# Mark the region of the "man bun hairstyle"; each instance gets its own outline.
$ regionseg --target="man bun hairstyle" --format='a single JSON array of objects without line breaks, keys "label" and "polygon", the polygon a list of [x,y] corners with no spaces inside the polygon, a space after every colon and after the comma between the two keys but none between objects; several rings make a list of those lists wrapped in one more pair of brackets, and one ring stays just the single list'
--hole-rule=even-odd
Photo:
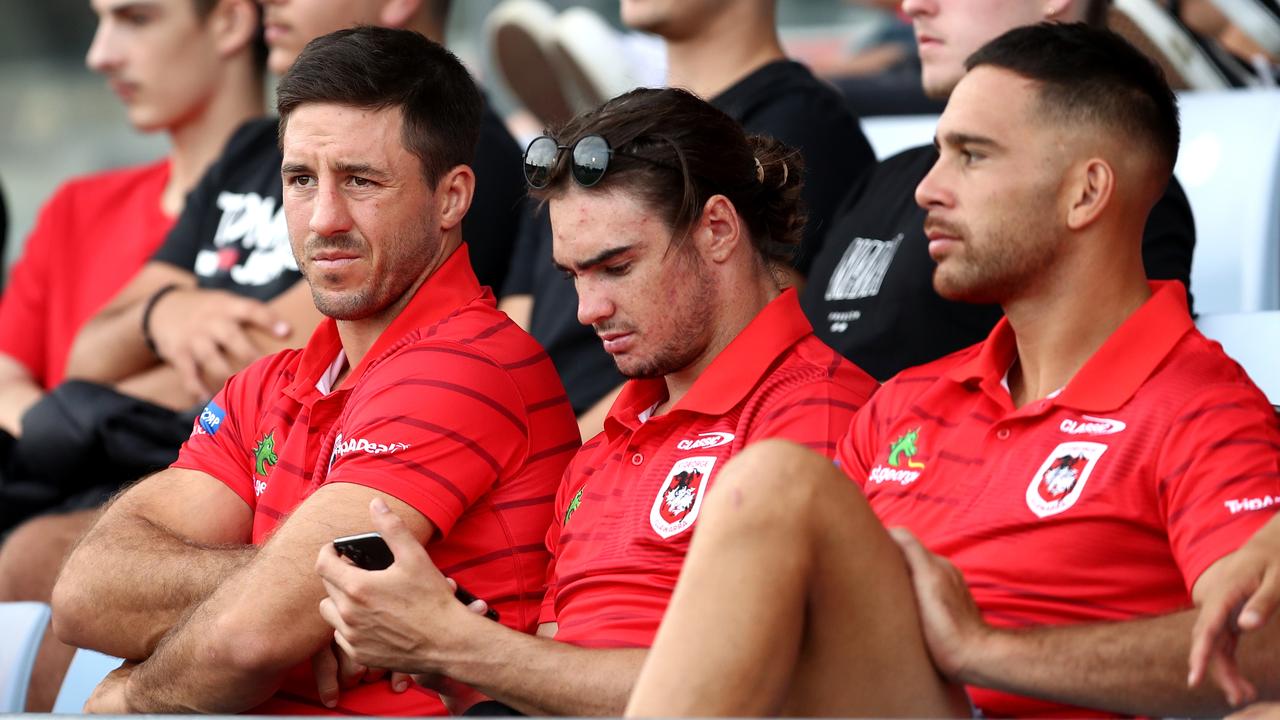
[{"label": "man bun hairstyle", "polygon": [[279,136],[282,141],[290,115],[303,104],[327,103],[371,110],[398,108],[402,114],[402,144],[420,160],[426,181],[433,187],[453,166],[472,164],[479,133],[482,109],[482,98],[469,73],[456,57],[440,45],[413,31],[366,26],[341,30],[316,38],[308,43],[278,85],[277,106],[280,117]]},{"label": "man bun hairstyle", "polygon": [[[596,109],[582,113],[551,133],[560,145],[572,147],[582,136],[601,135],[614,151],[601,181],[587,191],[617,191],[637,196],[660,215],[673,231],[673,247],[682,245],[702,215],[705,204],[715,194],[727,197],[744,221],[754,247],[767,263],[791,264],[799,247],[806,217],[801,198],[804,169],[800,153],[771,138],[747,135],[740,125],[728,115],[688,91],[672,88],[652,89],[642,88],[620,95]],[[572,162],[571,151],[561,151],[546,187],[530,193],[543,201],[560,196],[574,185],[569,169]]]},{"label": "man bun hairstyle", "polygon": [[1104,126],[1121,136],[1146,145],[1162,171],[1171,177],[1181,138],[1176,99],[1159,66],[1116,33],[1084,24],[1044,23],[1013,29],[982,46],[965,61],[967,71],[985,65],[1004,69],[1041,84],[1039,98],[1042,111],[1068,125],[1087,123]]}]

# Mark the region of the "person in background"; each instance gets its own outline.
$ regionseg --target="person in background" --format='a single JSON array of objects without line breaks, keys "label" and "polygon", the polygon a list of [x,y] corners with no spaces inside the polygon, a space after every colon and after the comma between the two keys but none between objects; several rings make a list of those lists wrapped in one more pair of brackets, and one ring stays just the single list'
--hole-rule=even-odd
[{"label": "person in background", "polygon": [[475,187],[470,163],[479,133],[482,99],[466,69],[449,51],[412,31],[364,26],[325,35],[309,43],[278,85],[284,202],[291,244],[316,308],[326,316],[303,348],[267,356],[233,377],[205,408],[173,466],[132,486],[111,504],[69,558],[53,592],[53,624],[62,640],[132,660],[104,680],[87,703],[88,711],[113,714],[169,712],[398,715],[443,714],[435,694],[394,686],[390,678],[353,671],[331,652],[332,634],[317,610],[324,590],[312,567],[317,547],[366,529],[369,507],[401,516],[413,536],[466,587],[491,599],[507,627],[530,633],[535,627],[548,554],[539,541],[548,526],[556,484],[579,442],[562,387],[544,352],[502,313],[472,270],[460,229]]},{"label": "person in background", "polygon": [[[0,302],[0,429],[13,438],[23,437],[23,416],[48,392],[63,382],[72,341],[82,325],[123,287],[161,243],[184,204],[185,198],[240,124],[263,113],[263,58],[258,9],[252,0],[92,0],[99,21],[85,63],[106,78],[123,103],[130,125],[142,132],[164,132],[171,142],[168,154],[155,162],[82,176],[65,182],[42,208]],[[0,548],[0,601],[33,600],[46,602],[66,548],[84,526],[50,515],[8,537]],[[28,695],[28,710],[49,711],[72,652],[48,632],[39,652]],[[116,380],[115,389],[136,399],[186,409],[170,392],[177,386],[175,373],[162,369],[132,373]],[[97,505],[109,490],[94,489],[50,506],[61,511]],[[7,497],[3,531],[46,506],[27,507]]]},{"label": "person in background", "polygon": [[[662,36],[667,44],[667,85],[691,90],[740,123],[748,133],[771,136],[790,147],[804,159],[803,198],[808,215],[801,244],[795,249],[788,284],[797,285],[807,271],[841,200],[857,178],[874,164],[874,154],[840,94],[802,65],[787,59],[780,43],[776,23],[776,0],[621,0],[622,21],[630,28]],[[545,212],[523,231],[512,261],[511,277],[503,291],[501,306],[546,347],[562,376],[586,439],[598,432],[623,379],[590,331],[578,323],[574,314],[579,299],[552,264],[552,233]]]},{"label": "person in background", "polygon": [[[997,305],[953,302],[936,292],[929,282],[933,267],[924,230],[925,211],[915,203],[914,190],[939,158],[934,146],[919,146],[885,159],[852,190],[831,224],[802,295],[802,304],[819,337],[882,382],[904,369],[929,362],[983,339],[1002,315]],[[964,74],[964,59],[982,45],[1009,29],[1041,22],[1084,22],[1104,28],[1109,0],[1053,0],[1042,3],[985,3],[979,8],[963,0],[906,0],[901,7],[914,24],[925,92],[933,98],[946,99]],[[1188,287],[1195,239],[1193,215],[1183,190],[1175,178],[1148,216],[1143,238],[1144,267],[1150,279],[1177,280]]]}]

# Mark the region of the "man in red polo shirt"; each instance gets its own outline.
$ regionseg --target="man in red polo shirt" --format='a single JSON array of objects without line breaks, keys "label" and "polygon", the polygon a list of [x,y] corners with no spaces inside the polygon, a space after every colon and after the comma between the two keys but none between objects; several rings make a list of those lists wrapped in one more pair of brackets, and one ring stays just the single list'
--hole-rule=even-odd
[{"label": "man in red polo shirt", "polygon": [[[935,714],[914,692],[967,688],[975,708],[990,716],[1209,715],[1225,712],[1229,700],[1214,688],[1188,689],[1186,660],[1195,603],[1222,571],[1220,562],[1272,516],[1270,500],[1280,496],[1280,428],[1269,405],[1237,364],[1194,329],[1180,284],[1145,281],[1140,248],[1143,222],[1168,182],[1178,147],[1176,103],[1158,70],[1116,35],[1081,25],[1038,25],[1011,30],[971,56],[936,130],[940,159],[917,189],[939,292],[948,298],[1001,304],[1005,317],[981,344],[896,376],[859,412],[837,455],[841,473],[813,453],[778,442],[751,448],[729,465],[703,510],[702,529],[627,711],[639,715],[755,714],[777,710],[804,715]],[[1245,641],[1240,656],[1246,675],[1274,693],[1280,686],[1275,623]],[[882,624],[904,617],[921,626],[937,675],[914,687],[902,677],[917,668],[902,653],[909,640],[876,634]],[[908,570],[917,600],[886,611],[878,596],[907,580]]]},{"label": "man in red polo shirt", "polygon": [[469,162],[479,127],[481,98],[464,67],[443,48],[410,31],[360,27],[313,40],[279,85],[285,209],[292,245],[318,309],[327,316],[303,349],[266,357],[230,380],[201,414],[175,465],[135,486],[113,504],[72,555],[54,592],[55,624],[62,639],[133,660],[100,684],[87,707],[100,712],[231,712],[376,714],[440,714],[439,698],[420,689],[399,694],[386,678],[337,691],[331,632],[316,609],[325,592],[313,569],[315,550],[336,537],[368,530],[369,507],[401,517],[412,535],[459,583],[487,597],[514,631],[535,630],[547,555],[542,545],[558,477],[579,443],[574,419],[552,365],[537,344],[500,312],[472,272],[459,230],[475,185]]},{"label": "man in red polo shirt", "polygon": [[526,175],[551,208],[555,262],[577,285],[579,321],[592,326],[628,381],[609,413],[602,432],[582,446],[560,485],[547,545],[554,556],[537,638],[515,634],[451,602],[443,576],[393,518],[374,519],[405,565],[399,574],[362,572],[323,548],[317,565],[330,591],[321,612],[335,627],[337,640],[358,663],[447,679],[495,699],[483,709],[487,714],[616,714],[621,712],[678,577],[708,489],[730,457],[760,438],[784,437],[830,457],[840,434],[877,384],[815,338],[792,290],[780,288],[777,279],[804,226],[798,203],[803,169],[795,152],[761,135],[748,138],[730,117],[684,90],[636,90],[572,121],[556,135],[535,140],[525,153]]}]

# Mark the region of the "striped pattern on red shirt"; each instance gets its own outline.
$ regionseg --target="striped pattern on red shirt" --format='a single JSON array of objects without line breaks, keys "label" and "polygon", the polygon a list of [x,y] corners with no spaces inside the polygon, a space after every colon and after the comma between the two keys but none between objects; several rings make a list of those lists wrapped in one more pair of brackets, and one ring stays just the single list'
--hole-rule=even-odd
[{"label": "striped pattern on red shirt", "polygon": [[546,539],[554,558],[541,620],[558,624],[556,639],[587,647],[649,647],[669,600],[692,536],[702,499],[723,463],[751,442],[766,438],[787,438],[830,456],[856,411],[876,389],[876,382],[817,339],[789,291],[766,307],[710,365],[686,396],[670,411],[641,423],[637,417],[667,396],[663,380],[629,381],[611,410],[603,432],[584,445],[568,469],[557,496],[555,519]]},{"label": "striped pattern on red shirt", "polygon": [[[527,633],[535,630],[549,555],[543,544],[558,481],[579,443],[577,426],[554,367],[536,342],[496,309],[492,296],[478,285],[463,249],[453,255],[424,285],[340,387],[325,396],[315,387],[342,349],[334,321],[324,321],[302,351],[287,351],[260,361],[231,379],[210,406],[218,411],[199,421],[174,466],[203,471],[223,481],[254,509],[253,542],[259,543],[315,490],[328,483],[354,483],[385,492],[411,505],[434,523],[439,533],[426,547],[438,568],[499,611],[503,623]],[[441,714],[444,708],[429,693],[392,694],[386,682],[342,692],[339,714]],[[306,662],[279,697],[256,711],[296,713],[309,702],[321,713]]]},{"label": "striped pattern on red shirt", "polygon": [[[1117,621],[1189,608],[1191,588],[1205,568],[1243,543],[1280,505],[1280,429],[1270,405],[1237,364],[1193,328],[1180,283],[1155,283],[1155,294],[1106,341],[1059,395],[1015,408],[1002,380],[1015,358],[1014,336],[1003,320],[984,343],[893,378],[858,415],[837,456],[847,473],[863,486],[872,508],[887,526],[907,526],[933,551],[949,558],[962,572],[987,620],[999,626],[1018,627]],[[974,688],[970,698],[991,716],[1080,716],[1098,713]]]}]

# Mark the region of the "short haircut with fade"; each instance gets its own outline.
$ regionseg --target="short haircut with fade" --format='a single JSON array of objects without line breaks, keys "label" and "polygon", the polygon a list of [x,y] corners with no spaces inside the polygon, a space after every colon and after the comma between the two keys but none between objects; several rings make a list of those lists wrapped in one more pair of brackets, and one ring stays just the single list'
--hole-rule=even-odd
[{"label": "short haircut with fade", "polygon": [[279,134],[282,143],[290,114],[304,104],[328,103],[370,110],[399,109],[403,117],[402,146],[420,160],[424,177],[432,187],[453,167],[473,163],[483,107],[480,93],[466,69],[451,52],[413,31],[373,27],[338,30],[310,41],[280,82],[277,93],[277,106],[280,117]]},{"label": "short haircut with fade", "polygon": [[966,70],[986,65],[1004,69],[1040,84],[1039,101],[1045,113],[1066,123],[1091,123],[1105,127],[1124,137],[1147,145],[1161,170],[1171,175],[1178,154],[1180,131],[1176,99],[1159,66],[1117,34],[1082,23],[1070,24],[1042,23],[1011,30],[981,47],[966,60]]}]

